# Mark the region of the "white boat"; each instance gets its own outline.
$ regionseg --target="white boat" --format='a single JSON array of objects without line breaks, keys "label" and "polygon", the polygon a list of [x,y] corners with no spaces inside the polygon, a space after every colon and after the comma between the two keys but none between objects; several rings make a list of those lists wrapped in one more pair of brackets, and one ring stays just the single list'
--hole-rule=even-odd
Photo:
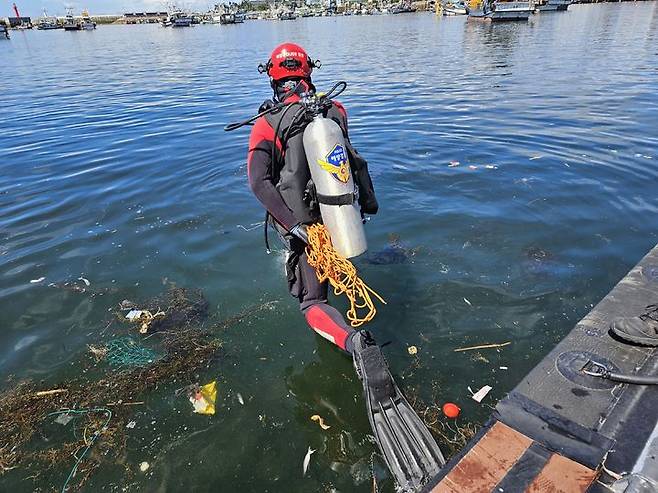
[{"label": "white boat", "polygon": [[74,17],[72,12],[72,8],[67,8],[67,11],[64,22],[63,27],[65,31],[78,31],[82,29],[81,22]]},{"label": "white boat", "polygon": [[192,17],[179,10],[167,14],[168,16],[163,22],[163,26],[168,27],[189,27],[193,25]]},{"label": "white boat", "polygon": [[45,8],[43,11],[43,17],[39,21],[37,25],[37,30],[51,30],[58,29],[62,27],[58,22],[56,17],[49,17]]},{"label": "white boat", "polygon": [[84,30],[92,30],[96,29],[96,23],[92,21],[92,20],[87,10],[84,10],[82,13],[81,28]]},{"label": "white boat", "polygon": [[297,17],[294,11],[292,10],[283,10],[278,13],[277,18],[279,20],[295,20]]},{"label": "white boat", "polygon": [[226,12],[212,18],[217,20],[220,24],[234,24],[243,23],[245,18],[244,14],[235,12]]},{"label": "white boat", "polygon": [[467,8],[468,14],[471,17],[494,21],[508,21],[523,20],[527,21],[534,10],[534,5],[532,1],[498,0],[471,0]]},{"label": "white boat", "polygon": [[467,11],[466,6],[461,2],[448,2],[443,4],[441,9],[444,16],[449,16],[466,15]]},{"label": "white boat", "polygon": [[542,12],[551,11],[566,11],[571,3],[571,0],[545,0],[536,6],[538,11]]}]

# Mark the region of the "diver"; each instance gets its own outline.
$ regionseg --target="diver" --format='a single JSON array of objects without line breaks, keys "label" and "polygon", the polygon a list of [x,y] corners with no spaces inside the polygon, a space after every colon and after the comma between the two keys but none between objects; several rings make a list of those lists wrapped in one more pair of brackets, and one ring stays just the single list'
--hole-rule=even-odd
[{"label": "diver", "polygon": [[274,98],[263,103],[250,135],[247,172],[251,190],[266,209],[266,238],[268,223],[276,229],[287,248],[286,273],[290,294],[299,301],[300,309],[311,329],[352,356],[357,374],[363,382],[370,422],[379,447],[399,487],[406,491],[416,491],[440,470],[445,461],[436,443],[423,423],[413,410],[392,378],[385,360],[371,333],[364,330],[357,331],[347,324],[340,312],[328,304],[328,282],[320,283],[313,268],[307,261],[307,226],[323,222],[319,204],[330,204],[338,207],[359,205],[358,227],[362,228],[363,216],[377,214],[378,205],[367,163],[350,144],[346,109],[337,101],[324,98],[326,105],[320,111],[323,117],[335,121],[342,132],[342,142],[335,145],[336,156],[328,156],[328,160],[335,158],[340,162],[340,171],[333,175],[339,181],[348,182],[343,173],[353,177],[355,191],[345,202],[335,202],[336,197],[328,197],[316,191],[307,162],[304,133],[311,120],[304,108],[304,99],[317,94],[310,75],[314,68],[319,68],[321,62],[312,60],[303,48],[293,43],[285,43],[275,47],[267,63],[259,65],[259,72],[268,74]]},{"label": "diver", "polygon": [[[274,94],[273,101],[266,101],[260,108],[267,108],[277,103],[283,103],[287,107],[257,119],[250,135],[247,170],[250,187],[265,208],[272,224],[283,238],[288,250],[286,269],[289,291],[298,301],[307,323],[313,330],[351,355],[356,331],[347,324],[340,313],[327,301],[328,283],[320,283],[313,268],[308,264],[305,250],[307,239],[306,227],[321,220],[318,204],[310,184],[311,178],[301,137],[308,121],[293,121],[296,106],[303,94],[315,90],[311,80],[311,73],[317,62],[312,61],[300,45],[285,43],[275,48],[268,62],[260,69],[269,75]],[[339,124],[344,134],[349,160],[352,166],[358,165],[362,172],[354,175],[359,186],[359,203],[364,214],[377,214],[378,205],[367,169],[367,164],[351,145],[347,133],[347,118],[345,108],[339,103],[334,101],[327,115]]]}]

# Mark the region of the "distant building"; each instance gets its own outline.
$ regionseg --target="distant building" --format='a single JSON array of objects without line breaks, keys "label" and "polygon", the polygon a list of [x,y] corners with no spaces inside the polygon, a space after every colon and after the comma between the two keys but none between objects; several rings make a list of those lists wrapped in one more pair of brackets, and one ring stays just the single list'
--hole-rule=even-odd
[{"label": "distant building", "polygon": [[165,17],[169,14],[166,12],[135,12],[131,13],[124,13],[124,17],[128,18],[141,17]]},{"label": "distant building", "polygon": [[33,22],[31,22],[31,17],[20,16],[22,17],[18,18],[20,17],[8,17],[4,19],[6,24],[10,27],[15,27],[21,25],[29,25]]},{"label": "distant building", "polygon": [[127,24],[157,23],[164,19],[168,18],[168,13],[160,11],[161,12],[132,12],[124,13],[123,17],[121,20]]}]

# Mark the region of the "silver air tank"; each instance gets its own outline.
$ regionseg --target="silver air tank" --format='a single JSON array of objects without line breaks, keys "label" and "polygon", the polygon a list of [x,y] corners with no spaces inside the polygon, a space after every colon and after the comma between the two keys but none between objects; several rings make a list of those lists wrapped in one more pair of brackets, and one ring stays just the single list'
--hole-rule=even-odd
[{"label": "silver air tank", "polygon": [[[355,192],[355,185],[353,180],[346,146],[341,128],[335,121],[317,115],[307,126],[303,135],[303,143],[312,179],[315,185],[320,205],[320,213],[330,235],[332,243],[336,251],[347,258],[355,257],[367,251],[367,244],[359,206]],[[340,202],[344,205],[332,205],[322,202]]]}]

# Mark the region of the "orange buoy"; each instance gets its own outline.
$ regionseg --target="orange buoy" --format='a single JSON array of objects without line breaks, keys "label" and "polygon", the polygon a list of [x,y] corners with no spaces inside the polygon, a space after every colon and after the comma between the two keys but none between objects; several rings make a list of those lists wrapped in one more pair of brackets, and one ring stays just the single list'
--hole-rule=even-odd
[{"label": "orange buoy", "polygon": [[456,404],[448,402],[443,405],[442,410],[445,416],[453,419],[458,417],[460,413],[461,410]]}]

